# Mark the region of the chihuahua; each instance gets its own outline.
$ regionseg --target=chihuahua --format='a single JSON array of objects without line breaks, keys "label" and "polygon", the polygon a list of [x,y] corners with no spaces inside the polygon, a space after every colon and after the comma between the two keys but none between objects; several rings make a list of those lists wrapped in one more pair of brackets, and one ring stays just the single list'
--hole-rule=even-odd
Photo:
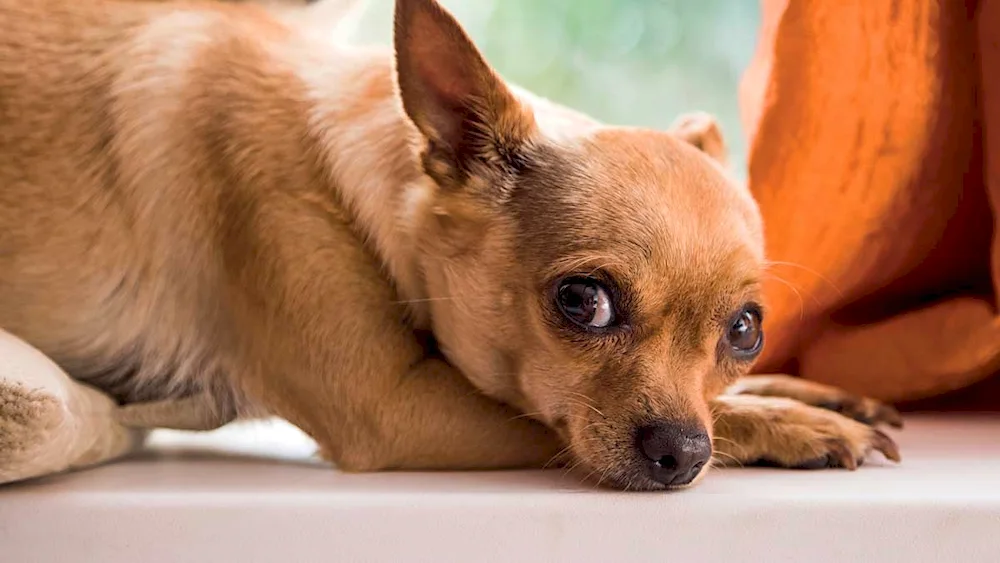
[{"label": "chihuahua", "polygon": [[[238,417],[282,416],[315,438],[323,456],[343,470],[527,468],[558,464],[621,489],[672,489],[696,483],[713,463],[854,468],[872,449],[898,461],[897,446],[877,426],[900,423],[898,412],[875,401],[788,376],[747,376],[764,342],[759,283],[764,274],[763,227],[752,195],[724,171],[725,148],[716,122],[706,114],[683,115],[668,132],[609,126],[507,83],[491,68],[452,15],[433,0],[396,0],[393,53],[301,30],[273,10],[242,3],[99,0],[0,0],[0,326],[43,353],[73,379],[124,404],[123,424],[208,429]],[[51,439],[52,419],[75,416],[36,389],[0,382],[0,464],[12,476],[32,446]],[[94,464],[122,455],[131,444],[87,459]]]}]

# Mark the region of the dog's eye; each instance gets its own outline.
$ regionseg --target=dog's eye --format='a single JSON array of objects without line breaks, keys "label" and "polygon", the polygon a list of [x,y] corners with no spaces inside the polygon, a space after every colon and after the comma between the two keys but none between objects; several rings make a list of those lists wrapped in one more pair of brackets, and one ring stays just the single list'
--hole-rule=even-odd
[{"label": "dog's eye", "polygon": [[739,357],[748,359],[756,355],[761,350],[763,342],[763,336],[761,312],[758,306],[751,304],[745,306],[732,320],[726,336],[727,342],[734,353]]},{"label": "dog's eye", "polygon": [[581,277],[565,279],[558,288],[558,303],[560,311],[570,320],[579,325],[592,328],[606,328],[614,321],[614,311],[608,291],[597,281],[591,278]]}]

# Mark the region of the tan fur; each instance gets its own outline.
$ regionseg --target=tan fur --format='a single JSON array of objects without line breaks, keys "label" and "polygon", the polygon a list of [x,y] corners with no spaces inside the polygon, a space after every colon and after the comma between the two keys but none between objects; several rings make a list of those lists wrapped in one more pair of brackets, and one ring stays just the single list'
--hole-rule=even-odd
[{"label": "tan fur", "polygon": [[[740,451],[792,465],[811,460],[816,448],[796,443],[816,433],[847,441],[856,452],[881,443],[845,419],[831,424],[802,403],[744,403],[737,414],[715,398],[749,370],[749,363],[716,356],[724,321],[745,302],[758,299],[763,243],[759,215],[748,191],[731,183],[713,157],[725,158],[715,121],[697,115],[672,133],[608,127],[507,85],[489,68],[452,18],[431,0],[400,0],[396,6],[397,81],[391,54],[312,41],[260,8],[202,3],[147,4],[105,0],[0,0],[0,325],[36,346],[74,376],[129,402],[174,400],[203,393],[213,398],[211,421],[273,412],[317,438],[327,456],[346,469],[523,467],[572,458],[622,486],[659,487],[635,471],[634,428],[644,420],[684,420],[712,432],[713,409],[723,417],[715,438],[747,440]],[[550,288],[559,276],[593,271],[615,278],[630,301],[629,329],[605,339],[569,332],[554,316]],[[767,434],[758,430],[773,410],[785,417]],[[443,357],[421,336],[431,331]],[[213,424],[197,413],[191,426]]]}]

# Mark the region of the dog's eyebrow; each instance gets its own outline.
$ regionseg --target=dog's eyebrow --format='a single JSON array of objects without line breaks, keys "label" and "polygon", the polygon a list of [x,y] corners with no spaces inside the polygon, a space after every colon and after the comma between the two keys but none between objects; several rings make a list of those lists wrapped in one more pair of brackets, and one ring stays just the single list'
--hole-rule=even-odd
[{"label": "dog's eyebrow", "polygon": [[570,273],[593,274],[599,271],[609,270],[613,272],[624,272],[631,269],[626,261],[620,256],[611,255],[604,252],[579,252],[555,260],[545,270],[545,279],[550,279]]}]

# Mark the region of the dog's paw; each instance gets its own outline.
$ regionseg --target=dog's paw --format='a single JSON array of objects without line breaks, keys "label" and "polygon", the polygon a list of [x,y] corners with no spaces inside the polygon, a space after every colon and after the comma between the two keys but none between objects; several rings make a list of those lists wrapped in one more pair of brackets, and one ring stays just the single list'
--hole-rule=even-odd
[{"label": "dog's paw", "polygon": [[0,483],[16,480],[29,476],[34,472],[34,467],[46,454],[46,447],[52,441],[52,437],[66,427],[67,411],[60,398],[43,390],[33,390],[19,383],[0,382]]},{"label": "dog's paw", "polygon": [[893,407],[871,398],[851,394],[838,388],[786,375],[761,375],[744,377],[727,390],[728,394],[737,395],[741,394],[768,397],[784,397],[793,399],[809,405],[836,412],[868,425],[876,426],[884,424],[896,428],[903,428],[903,419],[899,412]]},{"label": "dog's paw", "polygon": [[[888,435],[876,429],[869,428],[868,432],[857,435],[841,429],[830,429],[822,430],[814,429],[787,429],[791,439],[818,440],[808,447],[798,448],[775,448],[773,452],[748,462],[749,465],[803,469],[843,468],[853,470],[862,465],[869,454],[873,451],[881,452],[887,459],[897,462],[901,460],[898,447]],[[795,439],[796,434],[803,435]]]},{"label": "dog's paw", "polygon": [[895,463],[901,460],[899,449],[891,437],[876,428],[833,411],[807,405],[794,400],[771,397],[734,396],[721,398],[716,408],[715,445],[720,461],[803,469],[832,468],[856,469],[872,451],[877,451]]}]

